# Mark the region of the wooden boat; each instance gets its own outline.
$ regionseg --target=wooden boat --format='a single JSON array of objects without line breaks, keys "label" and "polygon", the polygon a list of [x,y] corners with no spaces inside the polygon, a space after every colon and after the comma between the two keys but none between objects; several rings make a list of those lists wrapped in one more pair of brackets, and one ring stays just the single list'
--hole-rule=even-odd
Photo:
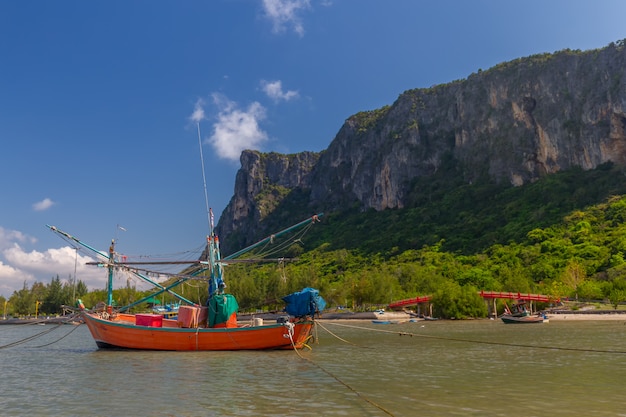
[{"label": "wooden boat", "polygon": [[85,321],[96,343],[99,348],[115,348],[174,351],[210,351],[288,349],[304,347],[309,340],[314,324],[312,320],[303,319],[291,320],[281,323],[256,325],[239,324],[235,327],[227,328],[210,328],[200,327],[180,328],[177,320],[163,319],[150,325],[137,325],[137,315],[119,313],[109,317],[107,314],[86,312],[84,315]]},{"label": "wooden boat", "polygon": [[521,323],[543,323],[548,322],[548,319],[544,317],[539,315],[531,316],[518,317],[503,315],[501,318],[503,322],[508,324]]},{"label": "wooden boat", "polygon": [[398,320],[380,320],[376,319],[371,321],[374,324],[398,324],[401,322]]},{"label": "wooden boat", "polygon": [[[325,302],[317,290],[310,287],[284,297],[287,316],[273,322],[265,324],[259,319],[244,323],[237,322],[238,305],[234,295],[224,293],[223,266],[231,262],[235,262],[237,257],[294,229],[317,222],[321,214],[315,216],[271,236],[243,250],[222,259],[219,250],[219,241],[211,226],[211,234],[207,239],[207,261],[191,261],[192,266],[179,274],[172,274],[177,278],[176,283],[166,287],[151,280],[144,269],[136,269],[137,262],[125,262],[115,251],[115,240],[111,244],[108,254],[95,249],[69,234],[53,226],[47,226],[54,232],[95,253],[102,260],[90,264],[108,267],[108,301],[99,308],[87,310],[83,307],[82,315],[98,348],[112,348],[175,351],[212,351],[235,350],[297,349],[305,347],[312,336],[315,317],[325,308]],[[159,291],[120,309],[113,307],[113,275],[116,270],[126,271],[156,286]],[[177,319],[168,319],[162,314],[129,314],[124,311],[164,292],[176,296],[184,305],[179,305]],[[190,279],[203,279],[208,281],[208,301],[206,306],[198,306],[170,289]],[[208,276],[201,275],[207,270]],[[151,264],[142,261],[141,265]]]},{"label": "wooden boat", "polygon": [[510,310],[507,305],[505,308],[505,313],[500,317],[503,322],[508,324],[527,323],[543,323],[548,322],[548,318],[543,314],[532,315],[527,306],[525,301],[520,300],[515,304],[512,305]]}]

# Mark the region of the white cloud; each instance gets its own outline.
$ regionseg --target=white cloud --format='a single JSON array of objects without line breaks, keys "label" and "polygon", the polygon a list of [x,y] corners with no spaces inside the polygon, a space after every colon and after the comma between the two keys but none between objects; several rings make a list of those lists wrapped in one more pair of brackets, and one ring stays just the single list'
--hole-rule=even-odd
[{"label": "white cloud", "polygon": [[302,11],[310,8],[310,0],[263,0],[263,9],[265,14],[272,23],[274,32],[277,33],[285,31],[287,27],[292,27],[295,32],[300,36],[304,36],[304,28],[299,15]]},{"label": "white cloud", "polygon": [[25,282],[34,282],[34,276],[4,263],[0,260],[0,295],[4,295],[7,300],[15,291],[22,289]]},{"label": "white cloud", "polygon": [[46,284],[58,275],[62,280],[66,280],[76,272],[77,278],[85,283],[90,289],[97,288],[105,288],[105,272],[100,268],[86,265],[86,263],[95,260],[91,257],[82,255],[70,246],[48,249],[42,252],[36,250],[28,251],[24,249],[23,245],[35,244],[37,240],[21,232],[0,227],[0,294],[8,298],[15,292],[23,288],[25,283],[29,290],[35,281]]},{"label": "white cloud", "polygon": [[[7,230],[0,226],[0,294],[8,299],[16,291],[20,290],[25,286],[30,290],[36,281],[48,285],[57,275],[64,283],[75,276],[79,280],[85,283],[90,290],[106,288],[108,269],[86,264],[97,260],[97,255],[87,254],[70,246],[47,249],[43,251],[34,250],[30,251],[25,249],[20,243],[28,244],[35,243],[35,239],[17,231]],[[149,289],[150,285],[145,283],[127,272],[122,272],[115,275],[114,287],[127,286],[127,279],[132,279],[139,289]]]},{"label": "white cloud", "polygon": [[44,211],[48,209],[54,205],[55,203],[49,198],[45,198],[45,199],[39,202],[33,204],[32,208],[36,211]]},{"label": "white cloud", "polygon": [[62,280],[66,280],[76,272],[76,277],[87,285],[90,289],[97,288],[105,288],[105,273],[103,269],[85,264],[94,260],[92,257],[83,255],[70,246],[48,249],[42,252],[35,250],[28,252],[15,242],[12,246],[2,251],[2,255],[7,263],[0,262],[0,293],[8,297],[16,290],[21,289],[26,281],[28,289],[36,280],[45,284],[58,275]]},{"label": "white cloud", "polygon": [[266,133],[260,128],[259,122],[265,119],[266,114],[265,109],[259,102],[252,102],[245,111],[238,108],[237,104],[229,100],[225,96],[218,94],[213,94],[213,98],[218,110],[217,120],[213,126],[213,133],[209,140],[210,143],[216,151],[219,157],[235,161],[239,160],[241,152],[246,149],[257,149],[263,142],[267,141],[268,137]]},{"label": "white cloud", "polygon": [[0,251],[1,251],[12,246],[14,242],[27,243],[36,243],[36,238],[31,237],[24,234],[18,231],[5,229],[0,226]]},{"label": "white cloud", "polygon": [[261,88],[267,95],[269,97],[275,101],[279,101],[281,100],[288,101],[297,98],[299,95],[298,91],[291,90],[283,91],[282,86],[282,82],[279,80],[275,81],[271,81],[261,80]]},{"label": "white cloud", "polygon": [[195,104],[193,113],[190,117],[190,120],[195,123],[199,123],[201,121],[205,119],[204,106],[205,102],[201,99],[198,99]]}]

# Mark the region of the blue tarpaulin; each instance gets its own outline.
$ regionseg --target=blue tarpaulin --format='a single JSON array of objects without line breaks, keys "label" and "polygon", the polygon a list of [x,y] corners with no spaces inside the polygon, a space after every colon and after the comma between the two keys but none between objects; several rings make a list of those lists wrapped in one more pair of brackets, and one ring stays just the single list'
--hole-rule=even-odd
[{"label": "blue tarpaulin", "polygon": [[289,314],[296,317],[311,316],[322,311],[325,307],[326,303],[324,299],[319,294],[318,290],[311,288],[304,288],[302,291],[296,292],[283,297],[283,299],[287,304],[285,311]]}]

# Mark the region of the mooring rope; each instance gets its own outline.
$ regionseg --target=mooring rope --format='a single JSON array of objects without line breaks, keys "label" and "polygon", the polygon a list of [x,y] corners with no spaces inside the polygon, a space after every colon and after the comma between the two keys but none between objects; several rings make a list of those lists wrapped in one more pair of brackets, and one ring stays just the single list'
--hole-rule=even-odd
[{"label": "mooring rope", "polygon": [[578,352],[597,353],[626,354],[626,351],[615,350],[593,349],[569,347],[548,346],[500,342],[480,340],[459,338],[421,334],[417,333],[378,329],[374,329],[366,327],[345,324],[333,322],[329,322],[328,324],[344,327],[383,333],[396,334],[400,336],[418,337],[423,338],[443,340],[460,342],[502,346],[550,350],[573,351]]},{"label": "mooring rope", "polygon": [[[327,370],[317,363],[311,359],[307,358],[300,354],[300,353],[296,347],[294,342],[292,333],[288,333],[293,348],[297,355],[302,359],[307,361],[338,382],[344,386],[349,390],[368,403],[382,411],[386,414],[393,417],[395,416],[392,413],[383,407],[359,392],[348,384],[335,375],[331,372]],[[343,339],[335,335],[327,329],[322,326],[316,320],[315,325],[319,325],[331,334],[343,341],[353,345],[358,346],[354,344]],[[310,347],[305,344],[305,346]]]},{"label": "mooring rope", "polygon": [[[614,350],[592,349],[535,345],[523,344],[518,344],[469,339],[429,335],[400,331],[377,329],[333,322],[328,322],[327,324],[343,327],[382,333],[395,334],[402,336],[417,337],[458,342],[505,346],[510,347],[519,347],[539,349],[599,353],[626,354],[626,351]],[[311,359],[301,355],[296,348],[293,340],[291,340],[294,350],[299,357],[309,362],[354,393],[360,398],[375,407],[379,409],[389,416],[394,416],[391,412],[362,394],[335,375]],[[324,326],[318,320],[314,323],[334,337],[343,342],[361,348],[370,348],[358,345],[342,338],[337,335]]]},{"label": "mooring rope", "polygon": [[40,348],[49,346],[60,341],[68,336],[77,329],[81,325],[75,325],[71,330],[61,337],[56,340],[52,341],[52,342],[37,346],[34,346],[34,348]]},{"label": "mooring rope", "polygon": [[[0,349],[3,349],[20,345],[36,339],[52,332],[60,328],[64,324],[70,321],[77,316],[71,315],[67,319],[53,325],[48,324],[45,326],[53,326],[43,331],[38,333],[27,337],[23,339],[0,346]],[[35,346],[36,348],[48,346],[61,340],[66,337],[80,326],[77,326],[65,335],[58,339],[50,343],[45,344],[40,346]],[[28,325],[39,324],[44,323],[44,321],[38,321],[40,322],[26,323],[24,325]]]},{"label": "mooring rope", "polygon": [[361,346],[356,344],[352,342],[346,340],[340,337],[322,325],[321,323],[317,322],[315,323],[331,335],[339,340],[356,347],[369,349],[371,347]]}]

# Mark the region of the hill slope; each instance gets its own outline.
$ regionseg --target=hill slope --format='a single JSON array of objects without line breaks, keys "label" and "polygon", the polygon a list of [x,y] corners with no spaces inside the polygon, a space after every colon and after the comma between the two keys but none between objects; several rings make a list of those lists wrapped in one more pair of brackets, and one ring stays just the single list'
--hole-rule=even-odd
[{"label": "hill slope", "polygon": [[[357,233],[360,227],[368,233],[388,227],[387,223],[400,223],[399,229],[415,229],[415,237],[384,241],[374,246],[387,250],[445,239],[453,249],[471,251],[466,242],[472,238],[479,238],[480,246],[523,235],[522,228],[516,233],[501,233],[516,216],[527,215],[546,224],[565,209],[601,201],[614,191],[622,192],[618,180],[603,191],[597,190],[594,202],[593,189],[578,195],[581,184],[589,180],[583,173],[606,164],[614,164],[617,173],[626,162],[626,48],[621,40],[602,49],[582,52],[569,50],[517,59],[448,84],[405,92],[390,106],[353,115],[343,125],[327,150],[321,153],[305,153],[293,155],[265,154],[246,150],[242,155],[233,198],[221,216],[217,230],[224,238],[223,247],[226,253],[251,243],[282,225],[296,221],[315,212],[339,213],[380,212],[383,220],[364,225],[357,219],[350,233]],[[570,170],[574,173],[564,199],[550,201],[541,186],[525,188],[553,174]],[[511,196],[527,192],[536,193],[536,200],[522,213]],[[334,241],[349,241],[349,237],[334,234]],[[503,197],[509,205],[494,209]],[[388,209],[403,211],[386,213]]]}]

